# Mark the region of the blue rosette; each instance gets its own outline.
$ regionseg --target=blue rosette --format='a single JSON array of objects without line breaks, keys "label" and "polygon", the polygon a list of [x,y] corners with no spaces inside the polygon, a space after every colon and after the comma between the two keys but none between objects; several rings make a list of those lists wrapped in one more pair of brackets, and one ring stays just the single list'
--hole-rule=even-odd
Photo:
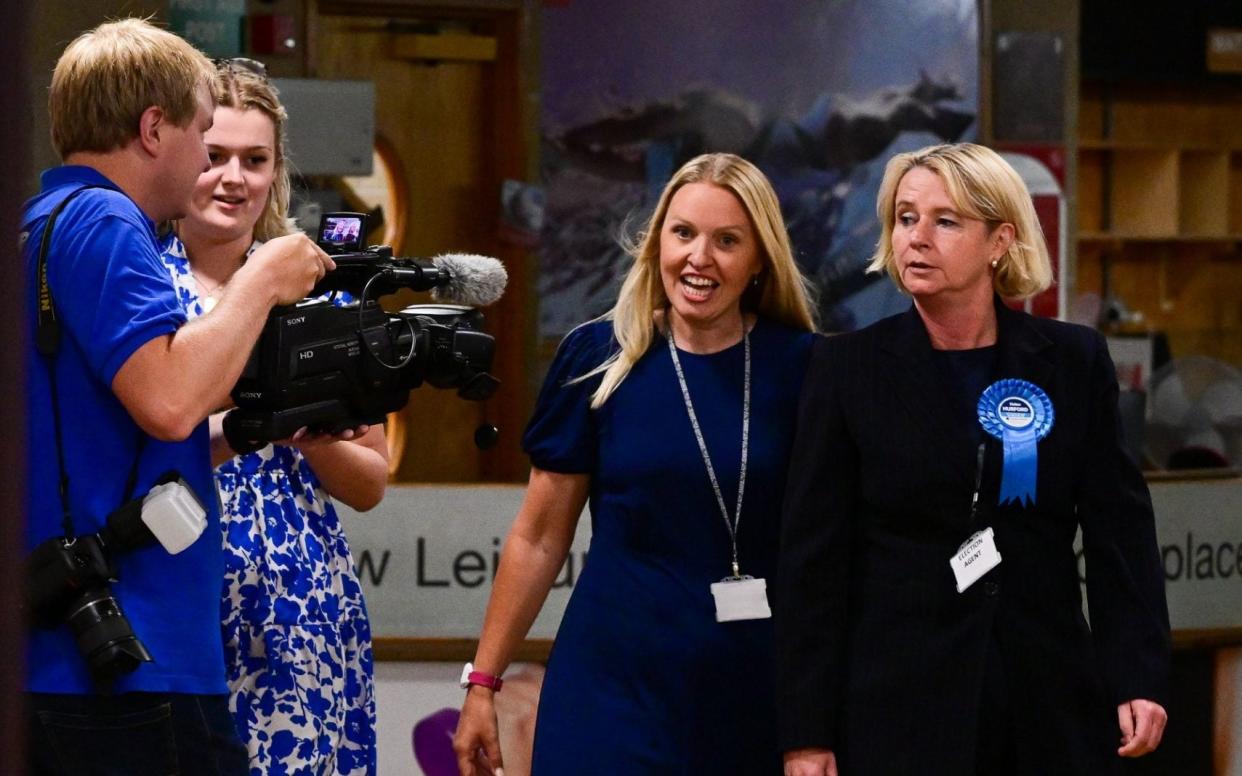
[{"label": "blue rosette", "polygon": [[1002,441],[1003,447],[1002,477],[998,503],[1004,505],[1012,501],[1027,506],[1035,505],[1036,485],[1038,466],[1037,443],[1045,437],[1053,426],[1055,414],[1051,400],[1041,387],[1022,379],[1006,378],[993,383],[980,396],[977,406],[978,419],[986,432]]}]

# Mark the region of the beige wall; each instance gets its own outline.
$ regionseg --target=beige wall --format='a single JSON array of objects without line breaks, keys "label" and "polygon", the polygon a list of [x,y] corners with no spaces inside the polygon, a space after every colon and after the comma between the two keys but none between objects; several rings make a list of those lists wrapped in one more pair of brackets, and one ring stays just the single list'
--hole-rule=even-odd
[{"label": "beige wall", "polygon": [[30,13],[29,49],[27,53],[29,106],[27,118],[30,128],[30,141],[28,195],[37,191],[39,172],[60,162],[48,139],[48,125],[46,109],[46,95],[54,66],[65,46],[82,32],[110,19],[155,14],[160,17],[166,17],[167,0],[74,0],[74,2],[46,2],[35,4]]}]

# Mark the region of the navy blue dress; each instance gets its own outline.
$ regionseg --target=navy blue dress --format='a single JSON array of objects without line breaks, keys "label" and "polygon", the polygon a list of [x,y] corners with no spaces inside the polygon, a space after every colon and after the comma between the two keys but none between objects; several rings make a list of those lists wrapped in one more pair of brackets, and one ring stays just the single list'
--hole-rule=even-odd
[{"label": "navy blue dress", "polygon": [[[569,774],[735,774],[747,776],[782,772],[776,740],[771,620],[717,623],[710,585],[731,573],[729,537],[690,425],[665,339],[658,337],[610,399],[597,411],[588,407],[599,377],[567,386],[565,382],[599,365],[616,346],[610,323],[589,323],[569,333],[556,355],[523,441],[534,466],[551,472],[591,474],[592,539],[588,559],[568,604],[550,658],[540,700],[534,748],[533,776]],[[797,405],[812,336],[761,319],[752,330],[752,398],[748,475],[738,536],[742,572],[774,582],[782,495]],[[727,506],[736,505],[741,448],[744,347],[741,343],[711,355],[678,353]]]}]

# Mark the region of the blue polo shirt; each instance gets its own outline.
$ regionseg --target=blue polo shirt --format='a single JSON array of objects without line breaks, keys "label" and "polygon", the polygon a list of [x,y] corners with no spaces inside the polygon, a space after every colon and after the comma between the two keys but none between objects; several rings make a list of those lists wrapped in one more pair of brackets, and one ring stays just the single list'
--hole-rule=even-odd
[{"label": "blue polo shirt", "polygon": [[[57,219],[47,260],[49,282],[62,328],[60,350],[55,360],[65,462],[70,484],[70,503],[76,534],[98,532],[108,514],[131,497],[124,489],[136,457],[139,461],[136,495],[144,495],[164,471],[178,469],[208,509],[208,527],[193,545],[174,557],[157,545],[117,556],[118,581],[111,585],[113,594],[154,660],[117,682],[115,691],[154,691],[205,694],[226,693],[219,613],[223,571],[218,502],[212,478],[207,424],[203,422],[187,440],[171,444],[146,437],[110,389],[118,370],[139,347],[182,326],[187,320],[163,263],[154,226],[140,208],[103,175],[89,167],[63,166],[43,173],[41,192],[24,206],[21,237],[30,314],[27,356],[28,480],[26,546],[29,551],[50,537],[63,535],[48,360],[34,350],[37,257],[48,215],[72,191],[86,184],[106,187],[84,191],[72,200]],[[27,690],[38,692],[83,694],[95,691],[86,666],[66,625],[52,630],[30,630]]]}]

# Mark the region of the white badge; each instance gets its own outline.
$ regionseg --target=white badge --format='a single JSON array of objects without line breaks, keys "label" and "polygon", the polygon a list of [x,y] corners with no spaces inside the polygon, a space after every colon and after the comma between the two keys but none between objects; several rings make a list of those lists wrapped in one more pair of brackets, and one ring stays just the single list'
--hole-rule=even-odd
[{"label": "white badge", "polygon": [[954,556],[950,558],[950,564],[955,576],[958,593],[963,592],[990,570],[998,565],[1002,559],[995,545],[993,529],[989,527],[974,534],[962,545]]},{"label": "white badge", "polygon": [[710,586],[715,602],[717,622],[722,622],[757,619],[766,619],[772,616],[766,593],[766,581],[762,578],[742,577],[744,578],[727,578]]}]

